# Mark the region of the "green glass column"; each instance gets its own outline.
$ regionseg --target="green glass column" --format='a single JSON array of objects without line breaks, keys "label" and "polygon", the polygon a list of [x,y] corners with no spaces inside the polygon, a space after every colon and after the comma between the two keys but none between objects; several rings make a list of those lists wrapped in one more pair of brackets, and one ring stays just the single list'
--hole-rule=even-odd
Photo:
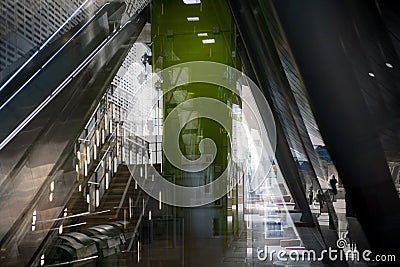
[{"label": "green glass column", "polygon": [[[238,68],[240,63],[236,56],[234,37],[230,12],[224,0],[204,0],[199,4],[186,4],[181,0],[153,0],[152,5],[152,35],[153,71],[157,72],[182,63],[196,61],[209,61],[221,63]],[[163,176],[176,184],[184,186],[200,186],[211,182],[222,174],[226,168],[231,149],[229,136],[227,131],[215,121],[204,118],[197,118],[182,126],[179,138],[180,149],[184,156],[192,160],[196,159],[200,156],[199,143],[206,138],[212,139],[217,147],[217,154],[211,165],[204,170],[197,172],[188,172],[174,167],[164,155],[162,172]],[[163,103],[163,119],[180,104],[190,99],[201,97],[217,99],[230,106],[238,100],[228,89],[216,85],[205,83],[190,83],[191,77],[190,70],[182,68],[169,71],[162,77],[163,82],[160,88],[164,90]],[[226,196],[206,206],[194,208],[186,208],[164,207],[164,215],[169,216],[183,217],[185,222],[185,237],[196,237],[209,238],[217,236],[227,236],[227,200]],[[166,89],[180,82],[190,82],[166,92]],[[195,108],[181,111],[183,117],[186,113],[195,112]],[[237,78],[233,78],[231,83],[235,86]],[[164,131],[164,140],[168,135],[168,131]],[[225,118],[229,119],[231,115],[228,111]]]}]

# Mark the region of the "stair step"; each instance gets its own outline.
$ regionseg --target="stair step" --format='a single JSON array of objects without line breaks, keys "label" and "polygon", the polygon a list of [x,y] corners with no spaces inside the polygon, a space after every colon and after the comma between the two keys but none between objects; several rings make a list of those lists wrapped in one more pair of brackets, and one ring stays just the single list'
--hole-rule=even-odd
[{"label": "stair step", "polygon": [[270,246],[278,246],[280,245],[280,241],[284,239],[285,238],[279,237],[269,237],[271,238],[266,238],[265,241],[265,245]]},{"label": "stair step", "polygon": [[294,225],[297,227],[315,227],[315,224],[312,222],[302,222],[298,221],[300,222],[294,222]]},{"label": "stair step", "polygon": [[288,247],[285,247],[285,250],[305,250],[305,247],[301,246],[292,246]]},{"label": "stair step", "polygon": [[281,240],[280,241],[280,246],[283,247],[291,247],[300,246],[301,244],[301,240],[297,239],[283,239]]}]

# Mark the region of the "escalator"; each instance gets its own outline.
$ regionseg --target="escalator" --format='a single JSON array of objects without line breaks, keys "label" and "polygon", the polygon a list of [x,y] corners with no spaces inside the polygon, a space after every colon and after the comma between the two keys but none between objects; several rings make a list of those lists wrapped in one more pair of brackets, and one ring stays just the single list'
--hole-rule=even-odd
[{"label": "escalator", "polygon": [[[75,142],[95,108],[106,91],[111,80],[118,70],[131,44],[135,42],[146,22],[147,16],[146,9],[128,19],[125,13],[126,3],[113,2],[104,4],[89,20],[76,26],[37,53],[34,58],[1,84],[0,97],[0,245],[0,266],[29,266],[30,259],[36,254],[36,249],[52,229],[52,219],[57,218],[62,211],[59,207],[63,207],[72,195],[74,179],[76,175],[73,165],[73,151]],[[64,189],[49,197],[48,189],[54,186],[55,182]],[[40,232],[35,230],[35,221],[44,222]],[[36,206],[42,206],[46,212],[36,215]]]},{"label": "escalator", "polygon": [[[108,189],[102,197],[98,206],[94,212],[84,214],[81,204],[72,198],[67,204],[68,211],[78,215],[85,214],[85,215],[69,218],[65,218],[63,223],[70,225],[78,225],[75,227],[66,229],[62,234],[59,233],[45,241],[48,244],[42,244],[43,250],[46,256],[44,260],[45,266],[61,266],[65,265],[94,266],[130,266],[130,262],[137,262],[135,250],[137,251],[136,244],[138,242],[139,228],[142,222],[143,213],[146,207],[148,197],[144,193],[137,185],[126,165],[120,165],[117,171],[113,177]],[[81,195],[77,190],[75,199],[82,199]]]}]

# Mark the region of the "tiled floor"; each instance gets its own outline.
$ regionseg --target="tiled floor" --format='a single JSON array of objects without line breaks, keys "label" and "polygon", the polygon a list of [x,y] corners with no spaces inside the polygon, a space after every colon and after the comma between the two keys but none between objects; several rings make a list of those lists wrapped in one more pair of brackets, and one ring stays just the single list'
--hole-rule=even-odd
[{"label": "tiled floor", "polygon": [[[195,267],[219,267],[270,266],[328,266],[319,262],[302,262],[298,261],[294,262],[287,261],[283,262],[276,259],[263,261],[257,259],[257,253],[256,248],[262,248],[265,244],[265,230],[262,216],[256,215],[252,215],[252,225],[251,229],[242,224],[241,231],[237,236],[233,236],[226,238],[192,239],[184,241],[178,241],[174,248],[171,243],[160,241],[154,241],[150,244],[143,245],[141,249],[141,258],[138,266],[145,267],[151,266],[164,267],[186,266]],[[339,219],[339,231],[344,232],[348,230],[348,223],[345,214],[345,205],[344,200],[340,199],[333,203]],[[324,213],[317,217],[322,229],[328,229],[329,221],[328,214]],[[283,248],[279,246],[268,246],[269,251],[273,249],[278,250]],[[317,204],[310,207],[315,211],[319,208]],[[346,262],[339,264],[335,264],[335,266],[347,266]],[[309,231],[310,238],[313,238],[313,232]],[[336,239],[333,231],[332,239]],[[337,240],[332,240],[333,244]],[[358,264],[356,266],[363,266]]]}]

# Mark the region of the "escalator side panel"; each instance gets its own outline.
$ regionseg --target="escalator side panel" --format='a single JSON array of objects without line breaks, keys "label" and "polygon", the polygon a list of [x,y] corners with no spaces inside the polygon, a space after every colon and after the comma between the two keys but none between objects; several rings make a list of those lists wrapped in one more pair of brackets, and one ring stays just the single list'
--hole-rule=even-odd
[{"label": "escalator side panel", "polygon": [[[35,206],[39,211],[51,209],[58,206],[44,217],[43,212],[38,220],[43,220],[58,217],[68,199],[57,199],[57,194],[52,204],[48,200],[50,176],[58,172],[67,174],[62,179],[73,179],[74,168],[70,156],[75,141],[98,102],[106,90],[107,85],[115,74],[130,44],[135,41],[145,23],[144,17],[140,16],[124,28],[96,57],[86,68],[83,73],[79,75],[32,121],[27,126],[3,151],[8,151],[8,147],[15,149],[22,148],[28,151],[21,160],[18,168],[14,168],[13,175],[5,185],[0,204],[0,231],[2,239],[1,243],[2,247],[8,244],[19,244],[12,249],[21,251],[24,247],[24,259],[29,260],[46,235],[46,231],[42,232],[32,232],[26,230],[30,229],[32,210]],[[35,140],[29,137],[34,131],[37,136]],[[66,191],[72,191],[72,186],[67,186]],[[11,208],[9,203],[16,203]],[[21,232],[20,236],[15,234]],[[60,169],[64,164],[64,168]]]}]

